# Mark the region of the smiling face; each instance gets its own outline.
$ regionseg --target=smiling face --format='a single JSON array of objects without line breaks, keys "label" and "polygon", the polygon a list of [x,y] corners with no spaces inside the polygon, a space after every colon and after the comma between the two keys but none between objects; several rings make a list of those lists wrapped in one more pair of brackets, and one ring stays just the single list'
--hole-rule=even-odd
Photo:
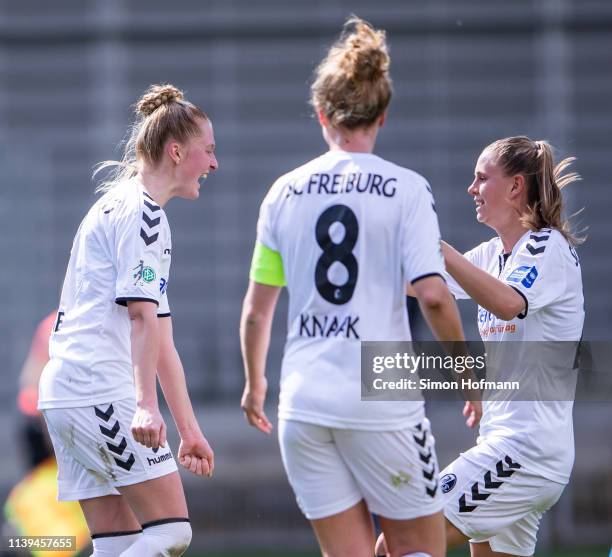
[{"label": "smiling face", "polygon": [[489,226],[497,231],[507,224],[508,220],[519,218],[516,209],[516,177],[509,177],[505,175],[503,169],[496,162],[495,153],[485,150],[480,156],[475,166],[474,180],[467,190],[473,197],[476,204],[476,215],[478,221]]},{"label": "smiling face", "polygon": [[198,124],[200,130],[200,134],[192,137],[183,145],[183,156],[176,170],[179,186],[175,194],[179,197],[190,199],[195,199],[199,197],[199,190],[202,182],[208,175],[211,171],[215,171],[218,167],[218,163],[215,154],[215,142],[213,128],[210,120],[199,119]]}]

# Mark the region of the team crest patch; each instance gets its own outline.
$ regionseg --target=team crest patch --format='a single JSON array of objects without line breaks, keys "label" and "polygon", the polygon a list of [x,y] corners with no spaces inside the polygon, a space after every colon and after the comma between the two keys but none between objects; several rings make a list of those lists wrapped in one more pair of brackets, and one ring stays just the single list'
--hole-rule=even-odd
[{"label": "team crest patch", "polygon": [[134,285],[144,282],[149,283],[153,282],[156,278],[156,274],[153,268],[144,265],[144,261],[140,260],[138,265],[132,269],[136,271],[133,276],[134,280]]},{"label": "team crest patch", "polygon": [[455,487],[457,479],[455,474],[447,474],[441,478],[440,485],[441,491],[445,494],[451,491]]},{"label": "team crest patch", "polygon": [[156,277],[155,271],[150,267],[149,268],[148,266],[143,268],[142,274],[142,278],[145,282],[149,283],[154,281]]},{"label": "team crest patch", "polygon": [[518,283],[522,284],[526,288],[531,288],[536,279],[538,275],[537,269],[535,266],[531,267],[527,266],[520,266],[513,270],[508,277],[506,281]]}]

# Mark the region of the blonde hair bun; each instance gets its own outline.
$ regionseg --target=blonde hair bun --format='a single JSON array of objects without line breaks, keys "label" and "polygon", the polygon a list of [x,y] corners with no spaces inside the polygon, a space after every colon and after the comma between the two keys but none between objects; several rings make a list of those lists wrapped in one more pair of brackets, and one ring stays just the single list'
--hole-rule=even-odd
[{"label": "blonde hair bun", "polygon": [[315,71],[315,78],[311,88],[311,103],[315,110],[322,110],[332,126],[350,129],[372,125],[384,112],[389,104],[392,94],[392,86],[389,74],[390,60],[384,30],[378,30],[362,19],[352,15],[345,24],[340,38],[330,49]]},{"label": "blonde hair bun", "polygon": [[136,105],[136,113],[143,117],[148,117],[161,106],[170,104],[170,103],[179,101],[183,99],[183,93],[177,88],[170,84],[163,84],[161,85],[151,85],[145,92]]},{"label": "blonde hair bun", "polygon": [[339,66],[357,81],[375,81],[383,77],[389,71],[390,61],[386,43],[386,35],[384,30],[376,30],[360,18],[353,16],[346,22],[344,30],[344,43],[341,52],[336,53],[340,56]]},{"label": "blonde hair bun", "polygon": [[98,164],[94,172],[94,177],[103,170],[110,169],[109,175],[96,188],[96,192],[106,192],[136,175],[139,161],[145,161],[151,164],[158,164],[164,155],[164,146],[169,137],[182,144],[192,137],[201,136],[200,120],[209,120],[206,114],[199,108],[187,100],[179,89],[169,84],[154,84],[148,88],[134,106],[136,117],[123,148],[123,156],[121,161],[106,160]]}]

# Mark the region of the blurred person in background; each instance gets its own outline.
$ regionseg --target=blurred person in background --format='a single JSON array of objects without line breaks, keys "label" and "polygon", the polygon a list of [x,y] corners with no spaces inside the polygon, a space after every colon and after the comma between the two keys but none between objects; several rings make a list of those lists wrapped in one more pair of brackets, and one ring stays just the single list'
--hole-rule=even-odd
[{"label": "blurred person in background", "polygon": [[[554,166],[552,148],[548,142],[519,136],[498,140],[486,147],[476,163],[474,179],[467,191],[475,200],[477,220],[493,229],[497,236],[462,255],[443,241],[448,285],[456,298],[472,298],[478,305],[478,325],[482,340],[487,342],[488,359],[509,378],[521,380],[530,385],[537,397],[520,400],[489,400],[483,403],[483,413],[477,445],[464,453],[440,473],[440,483],[445,502],[446,530],[449,548],[469,541],[472,557],[513,556],[530,556],[534,553],[541,516],[557,502],[569,480],[574,460],[574,441],[571,396],[554,400],[554,384],[575,385],[574,373],[563,376],[564,368],[553,363],[560,357],[568,369],[573,363],[577,343],[581,338],[585,314],[580,263],[574,246],[580,243],[564,215],[561,189],[580,178],[574,173],[564,173],[574,158],[567,158]],[[385,554],[381,538],[376,553]],[[496,345],[519,340],[522,344]]]},{"label": "blurred person in background", "polygon": [[19,437],[23,452],[28,464],[28,468],[33,468],[48,458],[53,454],[51,445],[43,418],[37,407],[39,382],[42,371],[49,360],[49,340],[57,314],[56,310],[48,315],[39,323],[33,336],[29,351],[20,373],[19,380],[18,407],[22,417],[20,426]]},{"label": "blurred person in background", "polygon": [[[457,308],[442,278],[444,270],[438,225],[431,190],[424,177],[372,154],[392,94],[385,33],[354,17],[346,23],[343,34],[317,68],[311,100],[330,151],[276,180],[261,206],[249,283],[241,320],[241,341],[246,378],[242,407],[249,424],[268,434],[273,427],[263,411],[267,388],[265,366],[274,311],[282,285],[289,289],[288,335],[283,359],[279,411],[279,439],[284,466],[302,512],[311,522],[324,557],[371,557],[375,540],[371,512],[379,516],[392,556],[441,557],[445,552],[442,500],[437,483],[437,466],[434,443],[422,402],[361,402],[360,340],[411,340],[405,302],[406,283],[411,283],[433,332],[440,340],[461,340],[463,333]],[[470,426],[479,420],[480,403],[467,404]]]},{"label": "blurred person in background", "polygon": [[174,344],[167,290],[172,247],[168,222],[163,207],[171,198],[180,197],[193,200],[198,199],[201,179],[217,168],[212,121],[172,85],[151,85],[136,105],[137,117],[121,163],[106,161],[99,168],[115,167],[116,171],[99,189],[105,194],[94,204],[76,232],[50,347],[50,359],[41,376],[38,408],[43,411],[58,461],[59,500],[78,500],[92,535],[95,557],[111,556],[138,557],[181,555],[188,547],[192,535],[182,483],[170,448],[166,446],[166,426],[159,410],[156,383],[158,378],[180,435],[179,462],[196,475],[209,476],[213,473],[213,453],[195,418],[187,389],[182,365]]}]

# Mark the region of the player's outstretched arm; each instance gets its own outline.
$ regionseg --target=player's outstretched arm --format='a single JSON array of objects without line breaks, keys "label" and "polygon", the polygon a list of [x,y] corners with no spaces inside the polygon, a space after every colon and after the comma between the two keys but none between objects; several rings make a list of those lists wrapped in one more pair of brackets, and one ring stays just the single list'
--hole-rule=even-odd
[{"label": "player's outstretched arm", "polygon": [[245,373],[245,386],[241,401],[241,407],[249,424],[267,434],[271,433],[272,425],[263,411],[267,388],[267,381],[265,375],[265,367],[274,312],[280,292],[281,287],[260,284],[251,280],[243,304],[240,326],[240,333],[241,347]]},{"label": "player's outstretched arm", "polygon": [[441,276],[434,275],[419,280],[412,284],[412,288],[417,299],[422,312],[430,328],[437,340],[442,341],[461,341],[465,339],[460,317],[455,301]]},{"label": "player's outstretched arm", "polygon": [[157,373],[162,389],[178,430],[181,440],[178,455],[178,459],[181,465],[196,475],[212,476],[214,468],[214,454],[202,432],[197,421],[188,392],[183,367],[174,343],[171,317],[163,317],[159,319],[160,339],[160,347],[157,368]]},{"label": "player's outstretched arm", "polygon": [[474,301],[502,320],[511,320],[525,310],[525,299],[511,287],[474,265],[450,245],[443,241],[441,243],[447,271]]}]

